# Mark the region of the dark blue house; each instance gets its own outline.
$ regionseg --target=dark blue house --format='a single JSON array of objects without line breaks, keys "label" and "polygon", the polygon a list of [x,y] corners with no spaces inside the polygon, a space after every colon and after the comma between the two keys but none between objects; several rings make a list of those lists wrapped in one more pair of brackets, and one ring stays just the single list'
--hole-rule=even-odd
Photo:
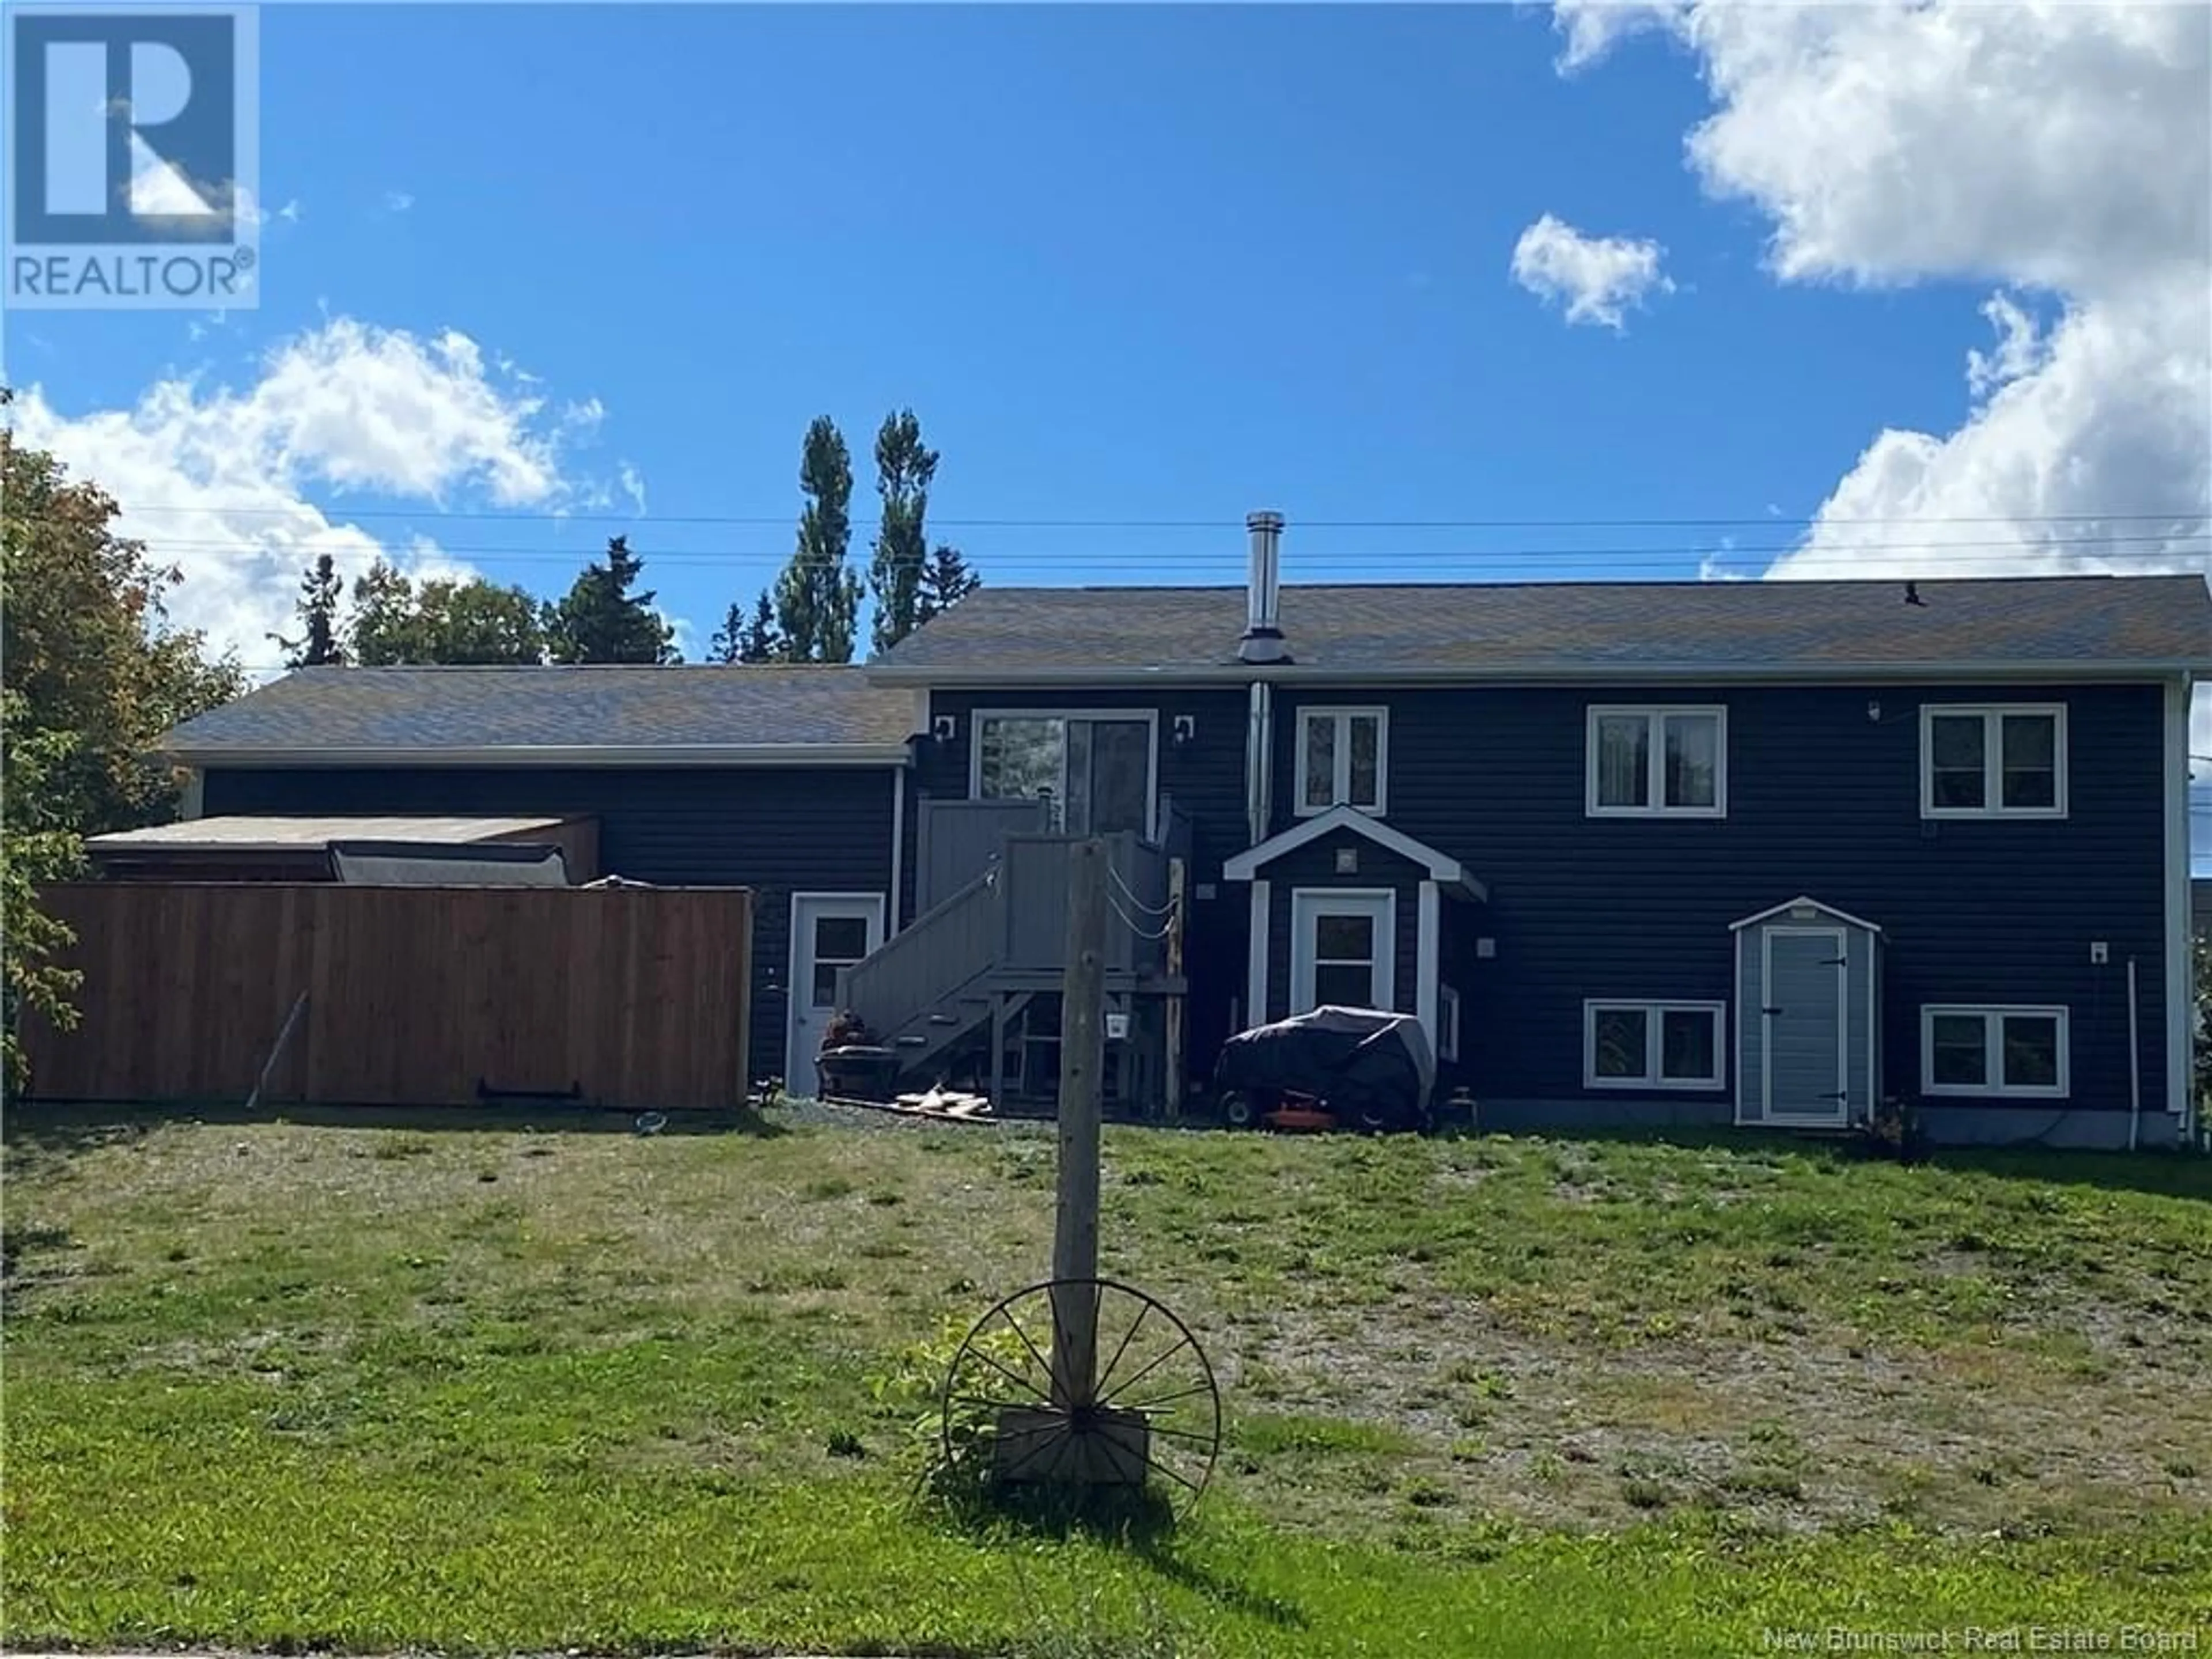
[{"label": "dark blue house", "polygon": [[[899,1047],[914,1076],[962,1074],[1012,1100],[1051,1094],[1067,838],[1100,834],[1115,849],[1110,1084],[1130,1107],[1195,1099],[1222,1039],[1243,1026],[1327,1002],[1401,1009],[1429,1028],[1447,1087],[1466,1086],[1490,1125],[1735,1124],[1839,1128],[1891,1098],[1914,1103],[1939,1139],[2116,1145],[2192,1139],[2186,719],[2192,678],[2212,671],[2212,598],[2198,576],[1902,581],[1278,586],[1279,519],[1255,514],[1246,587],[981,589],[866,669],[336,670],[296,676],[176,733],[208,812],[483,811],[599,813],[603,868],[638,879],[738,882],[761,888],[757,1065],[803,1079],[819,1019],[847,1005]],[[332,723],[362,703],[387,711],[375,729]]]}]

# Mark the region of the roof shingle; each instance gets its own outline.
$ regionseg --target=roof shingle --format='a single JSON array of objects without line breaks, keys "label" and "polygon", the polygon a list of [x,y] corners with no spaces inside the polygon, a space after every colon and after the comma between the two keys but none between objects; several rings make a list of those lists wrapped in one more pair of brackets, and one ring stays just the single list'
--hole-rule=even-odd
[{"label": "roof shingle", "polygon": [[910,734],[913,705],[908,693],[871,686],[859,668],[820,666],[607,665],[576,666],[306,668],[179,726],[164,738],[165,750],[189,756],[316,750],[368,752],[562,749],[828,748],[896,746]]},{"label": "roof shingle", "polygon": [[[1831,668],[1956,663],[2039,665],[2201,663],[2212,656],[2212,596],[2200,575],[1937,580],[1916,584],[1921,605],[1905,604],[1905,584],[1893,580],[1285,586],[1280,595],[1280,626],[1297,669],[1464,672],[1472,674],[1615,670],[1648,664],[1687,669]],[[887,653],[882,665],[897,671],[945,668],[971,673],[1083,670],[1188,672],[1233,665],[1246,615],[1242,587],[982,587]]]}]

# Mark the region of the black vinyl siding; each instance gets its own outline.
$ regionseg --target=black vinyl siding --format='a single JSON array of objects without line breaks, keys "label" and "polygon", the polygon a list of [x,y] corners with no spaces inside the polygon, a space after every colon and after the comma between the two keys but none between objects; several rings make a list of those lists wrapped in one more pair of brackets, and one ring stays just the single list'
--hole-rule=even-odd
[{"label": "black vinyl siding", "polygon": [[890,894],[894,775],[890,767],[534,769],[498,768],[216,769],[204,777],[204,811],[208,814],[591,814],[599,820],[601,872],[663,885],[743,885],[756,892],[750,1048],[754,1077],[780,1076],[784,1069],[792,893],[808,890]]},{"label": "black vinyl siding", "polygon": [[[1209,1076],[1215,1054],[1231,1032],[1231,1002],[1243,1000],[1246,977],[1249,906],[1245,887],[1221,882],[1221,865],[1248,845],[1244,775],[1249,695],[1243,690],[1163,688],[1133,691],[1125,688],[1109,690],[934,690],[931,696],[931,719],[951,714],[956,720],[956,735],[946,744],[927,738],[916,743],[916,770],[908,785],[916,793],[962,800],[969,794],[975,710],[1124,709],[1158,712],[1158,790],[1190,817],[1193,834],[1190,924],[1186,932],[1187,1054],[1193,1075]],[[1176,715],[1191,715],[1196,726],[1193,739],[1178,746],[1172,736]],[[1201,883],[1214,890],[1211,899],[1198,896]]]},{"label": "black vinyl siding", "polygon": [[[1491,891],[1487,906],[1444,905],[1444,979],[1461,989],[1463,1070],[1479,1093],[1502,1099],[1583,1100],[1582,1001],[1597,996],[1735,1000],[1730,923],[1804,893],[1884,928],[1883,1088],[1910,1096],[1919,1091],[1919,1007],[1931,1002],[2063,1004],[2071,1009],[2073,1107],[2124,1111],[2129,1105],[2126,962],[2138,963],[2142,1100],[2154,1109],[2164,1099],[2163,690],[2157,685],[1979,688],[1877,685],[1707,690],[1437,689],[1280,694],[1278,703],[1274,828],[1294,824],[1288,789],[1299,705],[1388,705],[1388,823],[1460,860]],[[1919,811],[1921,707],[1924,703],[2063,703],[2068,708],[2069,816],[2063,820],[1922,820]],[[1592,818],[1585,815],[1585,712],[1591,703],[1721,704],[1728,708],[1727,817],[1716,819]],[[1474,960],[1469,934],[1496,939],[1495,957]],[[2092,965],[2090,943],[2109,944],[2110,965]]]}]

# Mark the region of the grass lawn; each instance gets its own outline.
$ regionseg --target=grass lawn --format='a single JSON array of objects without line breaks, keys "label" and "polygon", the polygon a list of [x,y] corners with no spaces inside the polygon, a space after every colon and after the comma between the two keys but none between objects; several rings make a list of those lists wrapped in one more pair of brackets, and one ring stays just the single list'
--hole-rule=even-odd
[{"label": "grass lawn", "polygon": [[1906,1170],[1814,1146],[1519,1138],[1370,1141],[1109,1130],[1103,1270],[1152,1290],[1200,1334],[1223,1379],[1229,1426],[1215,1485],[1191,1525],[1156,1544],[959,1522],[921,1494],[937,1378],[967,1322],[1048,1261],[1053,1142],[1037,1130],[763,1123],[645,1138],[565,1122],[495,1130],[15,1116],[6,1142],[4,1642],[380,1650],[1080,1656],[1759,1653],[1769,1632],[2075,1626],[2191,1632],[2212,1649],[2212,1165],[2168,1159],[2008,1152]]}]

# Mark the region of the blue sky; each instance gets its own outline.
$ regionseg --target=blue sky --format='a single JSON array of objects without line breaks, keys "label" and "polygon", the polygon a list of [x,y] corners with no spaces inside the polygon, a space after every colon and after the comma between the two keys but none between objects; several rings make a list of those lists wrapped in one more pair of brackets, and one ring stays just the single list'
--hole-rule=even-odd
[{"label": "blue sky", "polygon": [[[1247,508],[1285,510],[1289,579],[1731,575],[2205,566],[2212,446],[2211,179],[2192,157],[2212,87],[2212,36],[2198,15],[1979,7],[1682,9],[1672,29],[1577,1],[1564,7],[267,6],[261,10],[263,302],[226,315],[29,313],[6,319],[3,343],[24,425],[122,498],[130,526],[187,569],[178,613],[261,661],[304,558],[325,546],[354,568],[375,551],[558,591],[610,532],[624,531],[695,647],[788,555],[801,432],[826,412],[855,447],[859,514],[873,500],[868,446],[884,412],[910,404],[943,456],[931,522],[993,581],[1239,580]],[[1548,272],[1516,266],[1545,223],[1559,227]]]}]

